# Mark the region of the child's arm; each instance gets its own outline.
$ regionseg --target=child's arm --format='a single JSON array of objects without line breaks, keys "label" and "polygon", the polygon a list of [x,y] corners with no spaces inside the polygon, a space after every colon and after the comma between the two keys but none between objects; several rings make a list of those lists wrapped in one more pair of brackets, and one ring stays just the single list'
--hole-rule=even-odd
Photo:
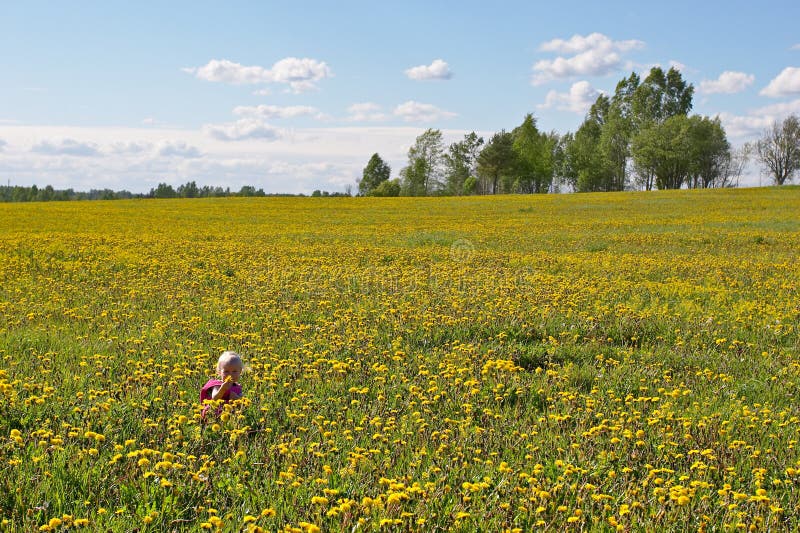
[{"label": "child's arm", "polygon": [[218,387],[214,387],[212,390],[211,397],[212,400],[220,399],[225,396],[225,394],[230,388],[234,384],[230,378],[226,378],[222,385]]}]

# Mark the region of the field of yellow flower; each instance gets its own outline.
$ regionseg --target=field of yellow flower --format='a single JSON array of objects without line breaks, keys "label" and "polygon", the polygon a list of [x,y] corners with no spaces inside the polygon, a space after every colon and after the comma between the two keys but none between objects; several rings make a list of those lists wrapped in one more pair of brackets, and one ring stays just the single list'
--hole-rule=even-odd
[{"label": "field of yellow flower", "polygon": [[[800,262],[800,188],[461,198],[329,198],[165,200],[0,205],[0,529],[7,531],[195,531],[468,531],[797,530],[800,526]],[[237,350],[245,358],[244,397],[202,424],[198,392],[225,349]]]}]

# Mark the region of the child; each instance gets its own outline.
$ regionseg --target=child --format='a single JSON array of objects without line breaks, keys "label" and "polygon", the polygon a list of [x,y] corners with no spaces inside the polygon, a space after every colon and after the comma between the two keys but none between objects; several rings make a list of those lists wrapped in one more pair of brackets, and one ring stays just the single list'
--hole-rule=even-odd
[{"label": "child", "polygon": [[[232,351],[225,351],[219,357],[216,368],[218,379],[210,379],[202,388],[200,394],[200,401],[205,404],[207,400],[217,400],[228,401],[240,399],[243,393],[241,385],[237,382],[243,370],[243,362],[240,355]],[[203,419],[210,406],[206,404],[202,412]],[[220,405],[216,412],[218,416],[221,412],[222,408]]]}]

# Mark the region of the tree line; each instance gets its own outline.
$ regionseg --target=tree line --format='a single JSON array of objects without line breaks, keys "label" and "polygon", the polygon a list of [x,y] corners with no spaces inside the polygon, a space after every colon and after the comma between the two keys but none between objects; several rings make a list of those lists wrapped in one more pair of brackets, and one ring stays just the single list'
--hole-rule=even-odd
[{"label": "tree line", "polygon": [[[302,194],[265,193],[263,189],[247,185],[242,187],[237,191],[216,186],[198,186],[195,181],[190,181],[176,188],[166,183],[160,183],[147,193],[133,193],[126,190],[116,191],[109,189],[93,189],[87,192],[77,191],[70,189],[56,190],[50,185],[40,188],[35,185],[31,186],[0,186],[0,202],[26,202],[59,201],[134,199],[153,198],[198,198],[243,197],[291,196],[306,196]],[[316,190],[310,196],[351,196],[349,193],[332,192]]]},{"label": "tree line", "polygon": [[411,196],[557,192],[564,189],[580,192],[725,187],[736,186],[748,159],[754,155],[779,186],[788,181],[800,167],[800,121],[793,115],[772,127],[755,143],[733,149],[719,119],[691,114],[694,87],[686,82],[677,69],[654,67],[643,81],[636,72],[619,81],[613,95],[600,94],[576,131],[563,134],[541,131],[534,116],[528,113],[520,125],[510,131],[502,130],[486,141],[473,132],[446,147],[440,130],[430,128],[418,137],[408,153],[408,164],[391,180],[391,167],[376,153],[370,158],[358,183],[358,194],[374,196]]}]

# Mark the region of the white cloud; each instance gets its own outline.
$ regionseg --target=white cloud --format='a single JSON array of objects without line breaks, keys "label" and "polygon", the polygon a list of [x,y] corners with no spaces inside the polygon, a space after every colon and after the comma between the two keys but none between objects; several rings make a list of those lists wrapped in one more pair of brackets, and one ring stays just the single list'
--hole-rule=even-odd
[{"label": "white cloud", "polygon": [[742,72],[730,71],[725,71],[715,80],[704,80],[700,82],[699,91],[704,94],[713,94],[717,93],[732,94],[740,92],[744,90],[754,82],[756,76]]},{"label": "white cloud", "polygon": [[673,68],[677,70],[682,73],[686,73],[690,70],[688,66],[685,64],[676,60],[670,60],[668,63],[670,68]]},{"label": "white cloud", "polygon": [[382,110],[381,106],[377,104],[369,102],[362,103],[357,103],[349,106],[347,110],[349,114],[346,120],[353,122],[373,122],[386,120],[388,117]]},{"label": "white cloud", "polygon": [[720,114],[720,118],[728,136],[732,138],[746,139],[751,138],[756,138],[762,134],[764,130],[770,127],[774,122],[779,121],[791,114],[800,113],[800,98],[792,101],[775,104],[770,105],[751,110],[745,115],[735,115],[725,112]]},{"label": "white cloud", "polygon": [[229,83],[236,84],[246,84],[269,83],[273,81],[270,71],[260,66],[246,66],[224,59],[220,60],[212,59],[205,65],[201,67],[190,67],[182,69],[183,71],[194,75],[196,78],[208,81]]},{"label": "white cloud", "polygon": [[422,65],[410,68],[404,71],[407,77],[414,80],[446,80],[451,79],[453,75],[447,63],[441,59],[436,59],[429,65]]},{"label": "white cloud", "polygon": [[252,118],[245,118],[232,123],[217,125],[205,125],[203,129],[205,133],[218,140],[224,141],[261,140],[273,141],[277,139],[281,136],[279,131],[274,127],[261,120]]},{"label": "white cloud", "polygon": [[4,150],[8,143],[5,140],[1,139],[0,140],[0,152],[4,151]]},{"label": "white cloud", "polygon": [[759,135],[763,130],[771,125],[773,121],[772,117],[752,115],[746,115],[742,116],[724,112],[718,115],[726,132],[730,138],[739,139],[751,138]]},{"label": "white cloud", "polygon": [[569,111],[574,113],[583,114],[588,110],[602,92],[592,87],[588,81],[580,81],[573,84],[568,93],[559,93],[554,90],[549,91],[546,96],[544,104],[537,106],[542,109],[548,109],[554,107],[559,110]]},{"label": "white cloud", "polygon": [[791,114],[800,113],[800,98],[792,101],[773,104],[761,107],[753,111],[751,114],[767,115],[778,118],[783,118]]},{"label": "white cloud", "polygon": [[201,157],[202,155],[198,148],[189,145],[183,141],[162,141],[157,148],[157,155],[161,157],[172,157],[189,158],[189,159]]},{"label": "white cloud", "polygon": [[31,151],[41,154],[50,155],[62,155],[82,157],[93,157],[101,155],[96,144],[84,142],[79,142],[73,139],[66,138],[56,142],[44,140],[31,147]]},{"label": "white cloud", "polygon": [[271,95],[271,91],[267,88],[263,88],[265,89],[261,89],[254,91],[253,90],[253,95],[258,96],[267,96]]},{"label": "white cloud", "polygon": [[[184,129],[173,127],[154,128],[142,126],[131,128],[111,128],[0,124],[0,138],[9,143],[0,158],[0,175],[12,177],[12,184],[42,186],[49,184],[58,189],[84,190],[106,188],[145,193],[161,181],[177,186],[192,179],[200,185],[222,186],[237,190],[244,185],[251,185],[269,192],[310,193],[315,189],[341,191],[348,184],[354,185],[370,155],[377,152],[397,171],[407,164],[407,151],[426,126],[422,124],[395,126],[295,128],[291,130],[272,130],[278,135],[267,142],[255,136],[228,143],[215,137],[202,128]],[[95,146],[103,157],[76,157],[68,155],[48,155],[31,151],[41,140],[73,139],[78,143]],[[158,154],[159,150],[169,145],[195,147],[203,156],[192,158]],[[442,129],[446,145],[461,139],[468,131]],[[491,132],[477,131],[487,139]],[[262,122],[253,127],[270,128]],[[235,132],[243,137],[241,128]]]},{"label": "white cloud", "polygon": [[539,85],[553,80],[578,76],[599,76],[608,74],[618,69],[622,64],[622,58],[619,54],[644,47],[644,42],[636,40],[614,41],[601,33],[593,33],[586,36],[575,35],[568,40],[556,39],[544,43],[540,46],[540,50],[568,55],[569,57],[560,56],[554,59],[547,59],[536,62],[533,67],[532,85]]},{"label": "white cloud", "polygon": [[132,141],[118,141],[111,144],[109,148],[110,153],[117,155],[126,154],[140,154],[151,150],[153,146],[152,143]]},{"label": "white cloud", "polygon": [[332,76],[331,70],[325,62],[309,58],[302,58],[288,57],[275,62],[270,69],[259,66],[245,66],[226,59],[219,60],[213,59],[201,67],[190,67],[181,69],[199,79],[209,81],[236,84],[261,84],[280,83],[289,85],[292,91],[296,93],[316,89],[316,83],[321,80]]},{"label": "white cloud", "polygon": [[800,43],[799,43],[797,44],[796,44],[791,47],[790,46],[790,50],[800,50]]},{"label": "white cloud", "polygon": [[233,112],[236,116],[259,118],[265,120],[291,118],[302,116],[312,116],[318,119],[324,118],[324,115],[315,108],[310,106],[284,106],[284,107],[272,105],[260,105],[256,106],[238,106],[234,108]]},{"label": "white cloud", "polygon": [[431,122],[443,119],[448,119],[457,116],[457,114],[449,111],[443,110],[431,104],[420,103],[415,101],[408,101],[397,106],[394,111],[394,115],[400,117],[407,122]]},{"label": "white cloud", "polygon": [[227,141],[262,140],[273,141],[283,136],[282,132],[267,122],[269,120],[291,118],[302,116],[312,116],[317,119],[324,119],[328,117],[312,106],[289,106],[259,105],[257,106],[238,106],[234,108],[233,113],[240,118],[233,123],[221,124],[208,124],[203,127],[203,131],[208,135],[218,140]]},{"label": "white cloud", "polygon": [[780,97],[800,94],[800,68],[796,67],[787,67],[760,92],[761,95],[773,97]]},{"label": "white cloud", "polygon": [[610,49],[615,49],[621,51],[627,51],[643,47],[645,43],[637,40],[615,41],[600,33],[595,32],[586,36],[576,35],[572,36],[569,40],[555,39],[541,44],[539,50],[565,54],[576,54],[590,50],[603,48]]},{"label": "white cloud", "polygon": [[271,72],[275,82],[282,83],[288,83],[295,92],[302,92],[307,90],[316,89],[315,82],[319,81],[332,75],[330,68],[323,62],[308,58],[300,58],[289,57],[276,62],[272,67]]}]

